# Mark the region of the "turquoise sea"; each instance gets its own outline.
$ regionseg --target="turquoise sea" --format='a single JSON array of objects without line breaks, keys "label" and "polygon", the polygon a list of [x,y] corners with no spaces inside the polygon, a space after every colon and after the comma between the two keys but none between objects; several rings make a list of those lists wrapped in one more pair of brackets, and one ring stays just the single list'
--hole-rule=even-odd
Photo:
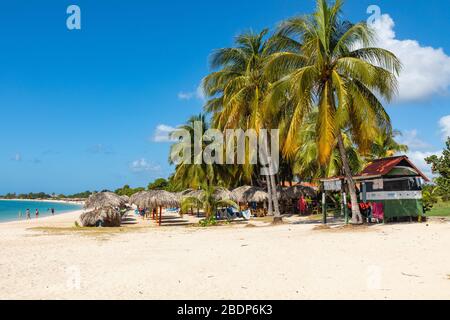
[{"label": "turquoise sea", "polygon": [[[31,201],[9,200],[0,200],[0,223],[2,222],[13,221],[17,220],[26,219],[26,210],[30,208],[31,218],[35,220],[35,212],[37,208],[39,211],[39,217],[51,216],[51,208],[55,209],[55,215],[71,211],[79,210],[83,207],[81,205],[51,202]],[[22,217],[20,219],[20,213],[22,213]]]}]

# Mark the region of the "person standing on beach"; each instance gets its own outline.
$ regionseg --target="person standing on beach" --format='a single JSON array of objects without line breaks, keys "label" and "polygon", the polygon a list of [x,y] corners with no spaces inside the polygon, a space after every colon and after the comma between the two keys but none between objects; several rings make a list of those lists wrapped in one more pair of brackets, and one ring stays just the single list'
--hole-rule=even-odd
[{"label": "person standing on beach", "polygon": [[27,209],[26,212],[26,217],[27,221],[29,219],[31,219],[30,210],[31,209]]},{"label": "person standing on beach", "polygon": [[51,213],[53,217],[55,213],[55,209],[53,208],[51,208]]},{"label": "person standing on beach", "polygon": [[40,210],[36,209],[36,213],[35,214],[37,220],[39,216],[39,211]]}]

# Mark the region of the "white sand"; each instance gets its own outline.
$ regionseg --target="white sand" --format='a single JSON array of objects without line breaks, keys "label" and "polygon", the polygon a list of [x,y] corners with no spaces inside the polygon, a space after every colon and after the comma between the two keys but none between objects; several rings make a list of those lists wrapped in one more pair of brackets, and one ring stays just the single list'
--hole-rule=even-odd
[{"label": "white sand", "polygon": [[237,226],[216,227],[204,229],[189,227],[152,227],[116,234],[60,232],[51,234],[26,228],[37,226],[72,226],[80,211],[33,221],[25,221],[0,224],[0,299],[206,299],[433,299],[450,299],[450,224],[436,221],[425,224],[399,224],[344,231],[313,230],[314,225],[294,224],[248,228]]}]

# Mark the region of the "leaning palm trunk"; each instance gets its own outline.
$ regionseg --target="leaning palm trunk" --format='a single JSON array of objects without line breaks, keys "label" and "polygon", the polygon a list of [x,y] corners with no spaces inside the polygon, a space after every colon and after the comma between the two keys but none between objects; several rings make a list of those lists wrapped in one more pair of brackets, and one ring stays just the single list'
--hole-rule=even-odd
[{"label": "leaning palm trunk", "polygon": [[362,224],[363,222],[362,216],[360,212],[357,198],[356,189],[355,183],[353,179],[349,164],[348,159],[344,145],[341,132],[338,132],[338,146],[342,161],[344,173],[345,174],[348,185],[349,192],[351,200],[352,218],[352,224]]}]

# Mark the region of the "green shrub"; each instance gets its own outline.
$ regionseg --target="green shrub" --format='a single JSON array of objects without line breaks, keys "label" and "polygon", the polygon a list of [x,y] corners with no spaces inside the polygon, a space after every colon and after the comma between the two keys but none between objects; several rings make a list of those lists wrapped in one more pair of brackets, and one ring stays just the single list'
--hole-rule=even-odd
[{"label": "green shrub", "polygon": [[199,223],[200,226],[203,227],[214,226],[218,224],[217,220],[216,220],[215,216],[212,216],[212,217],[200,220]]}]

